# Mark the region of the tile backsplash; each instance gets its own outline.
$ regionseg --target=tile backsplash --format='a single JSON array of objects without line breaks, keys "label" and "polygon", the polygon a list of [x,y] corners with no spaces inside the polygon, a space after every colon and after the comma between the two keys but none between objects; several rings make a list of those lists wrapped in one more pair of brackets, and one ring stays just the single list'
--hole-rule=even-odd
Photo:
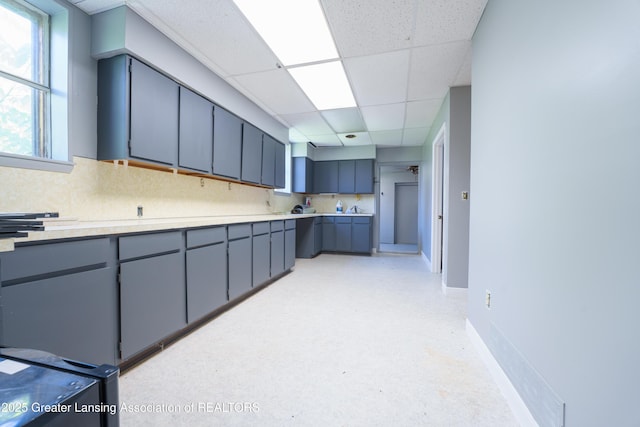
[{"label": "tile backsplash", "polygon": [[0,212],[39,212],[50,211],[59,212],[61,217],[72,218],[85,221],[115,219],[137,219],[137,206],[143,206],[143,218],[159,218],[280,213],[289,212],[294,205],[302,203],[303,197],[297,194],[287,195],[276,194],[273,190],[208,178],[203,178],[147,169],[131,166],[116,165],[75,156],[73,170],[70,174],[16,168],[0,167],[0,180],[2,187],[0,202]]}]

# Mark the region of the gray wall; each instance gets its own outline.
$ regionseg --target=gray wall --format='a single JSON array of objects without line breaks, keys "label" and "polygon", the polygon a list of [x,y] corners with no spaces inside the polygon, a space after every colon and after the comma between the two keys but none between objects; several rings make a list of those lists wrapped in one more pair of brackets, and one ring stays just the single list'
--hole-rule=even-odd
[{"label": "gray wall", "polygon": [[436,137],[444,124],[446,128],[444,147],[444,153],[443,248],[443,283],[450,287],[468,287],[469,200],[462,200],[461,193],[469,190],[471,103],[471,88],[467,86],[451,88],[444,101],[431,128],[427,141],[422,148],[421,183],[419,213],[419,226],[421,230],[422,250],[426,257],[431,261],[432,183],[433,165],[432,152]]},{"label": "gray wall", "polygon": [[[492,348],[498,360],[520,361],[535,370],[566,405],[565,426],[640,426],[638,403],[640,332],[638,325],[639,281],[640,202],[637,195],[640,178],[640,119],[640,3],[636,0],[601,1],[591,0],[541,0],[537,1],[491,0],[473,39],[473,70],[469,300],[468,318],[485,342],[490,343],[492,331],[498,331],[514,350]],[[485,289],[492,290],[491,310],[484,307]],[[522,391],[522,380],[513,382]]]}]

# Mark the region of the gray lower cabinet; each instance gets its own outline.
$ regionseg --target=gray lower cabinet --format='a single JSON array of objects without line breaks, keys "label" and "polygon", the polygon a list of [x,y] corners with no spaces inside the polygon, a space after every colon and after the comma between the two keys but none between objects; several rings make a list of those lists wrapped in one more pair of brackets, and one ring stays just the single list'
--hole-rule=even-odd
[{"label": "gray lower cabinet", "polygon": [[335,217],[335,221],[336,243],[335,250],[341,252],[351,252],[351,217]]},{"label": "gray lower cabinet", "polygon": [[212,170],[213,128],[213,103],[199,95],[184,87],[180,87],[179,138],[179,167],[192,170],[211,174]]},{"label": "gray lower cabinet", "polygon": [[284,241],[285,239],[284,254],[284,271],[291,269],[295,266],[296,250],[296,220],[286,220],[285,222]]},{"label": "gray lower cabinet", "polygon": [[253,234],[253,251],[252,256],[253,278],[253,287],[257,287],[266,282],[270,279],[270,255],[271,251],[270,244],[270,222],[260,222],[252,224]]},{"label": "gray lower cabinet", "polygon": [[240,179],[241,173],[242,151],[242,127],[243,123],[241,119],[229,112],[217,106],[214,112],[213,164],[213,174],[234,179]]},{"label": "gray lower cabinet", "polygon": [[187,302],[187,321],[190,323],[210,313],[228,302],[228,295],[227,282],[228,278],[227,269],[227,245],[226,226],[205,229],[187,230],[186,270]]},{"label": "gray lower cabinet", "polygon": [[121,358],[125,360],[158,342],[186,326],[185,258],[181,231],[158,233],[119,237],[120,279],[120,316]]},{"label": "gray lower cabinet", "polygon": [[359,253],[371,253],[372,247],[372,232],[371,217],[353,217],[351,227],[351,251]]},{"label": "gray lower cabinet", "polygon": [[313,254],[314,256],[318,254],[322,251],[323,243],[323,225],[321,217],[315,217],[314,220],[313,233],[314,231]]},{"label": "gray lower cabinet", "polygon": [[237,298],[251,290],[252,286],[252,273],[251,262],[249,256],[252,252],[252,245],[251,224],[235,224],[228,226],[228,272],[229,276],[228,281],[229,297],[229,301]]},{"label": "gray lower cabinet", "polygon": [[271,221],[271,278],[279,275],[285,271],[285,266],[284,255],[285,249],[284,226],[284,221]]},{"label": "gray lower cabinet", "polygon": [[317,255],[322,248],[318,248],[318,243],[321,245],[321,234],[320,236],[319,243],[317,240],[315,221],[318,220],[322,220],[321,216],[316,218],[301,218],[296,220],[296,239],[295,256],[298,258],[311,258]]},{"label": "gray lower cabinet", "polygon": [[0,345],[44,350],[67,358],[94,364],[117,364],[118,320],[118,292],[116,284],[115,247],[111,246],[109,237],[68,242],[48,243],[18,247],[13,252],[0,253],[0,311],[1,315]]},{"label": "gray lower cabinet", "polygon": [[336,232],[335,221],[334,217],[322,217],[322,251],[336,251]]}]

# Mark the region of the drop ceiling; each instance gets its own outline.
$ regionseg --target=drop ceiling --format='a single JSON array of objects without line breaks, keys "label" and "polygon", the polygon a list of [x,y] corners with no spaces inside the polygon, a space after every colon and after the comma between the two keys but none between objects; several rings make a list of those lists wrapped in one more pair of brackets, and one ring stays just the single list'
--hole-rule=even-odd
[{"label": "drop ceiling", "polygon": [[[355,108],[318,111],[231,0],[68,0],[89,14],[98,13],[125,4],[288,128],[290,142],[310,142],[318,147],[329,146],[374,145],[383,147],[423,145],[440,106],[450,87],[471,85],[471,38],[488,0],[320,0],[357,103]],[[355,134],[357,138],[344,138],[348,134]]]}]

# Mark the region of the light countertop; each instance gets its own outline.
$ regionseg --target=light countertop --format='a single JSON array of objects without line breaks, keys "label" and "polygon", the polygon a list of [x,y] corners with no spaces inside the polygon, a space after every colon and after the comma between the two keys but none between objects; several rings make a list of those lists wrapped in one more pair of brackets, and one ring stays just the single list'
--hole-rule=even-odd
[{"label": "light countertop", "polygon": [[296,214],[280,214],[235,215],[225,216],[188,217],[147,219],[88,221],[61,218],[44,220],[45,231],[29,232],[29,237],[0,239],[0,252],[14,250],[14,243],[31,242],[70,238],[78,238],[109,235],[179,229],[252,222],[293,219],[322,216],[370,217],[374,214],[342,214],[330,213]]}]

